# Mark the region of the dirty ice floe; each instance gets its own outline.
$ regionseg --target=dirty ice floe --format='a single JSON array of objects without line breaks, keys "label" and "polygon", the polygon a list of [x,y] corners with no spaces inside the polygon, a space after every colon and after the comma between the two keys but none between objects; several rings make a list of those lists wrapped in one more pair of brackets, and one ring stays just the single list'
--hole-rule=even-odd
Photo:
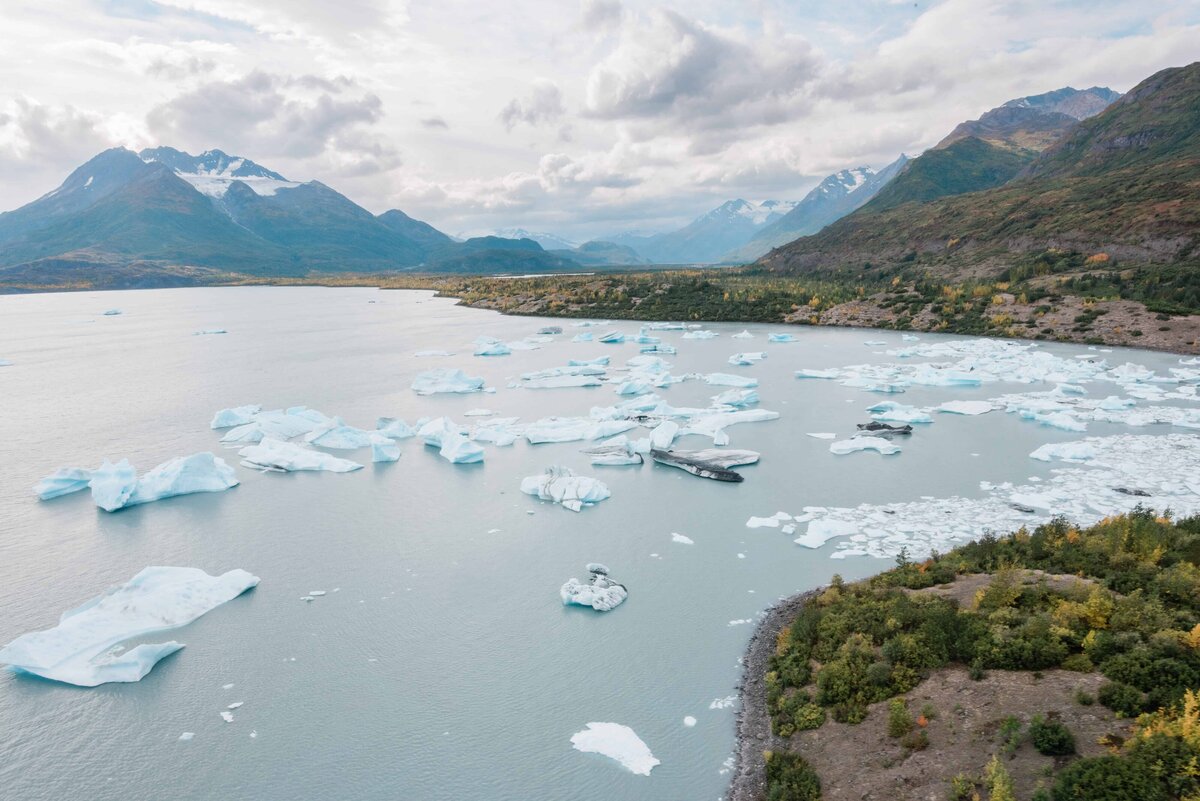
[{"label": "dirty ice floe", "polygon": [[607,344],[620,344],[626,342],[626,335],[621,332],[613,330],[606,333],[599,338],[598,341]]},{"label": "dirty ice floe", "polygon": [[611,493],[606,485],[597,479],[577,475],[568,468],[561,466],[551,466],[539,475],[527,477],[522,480],[520,488],[523,493],[535,496],[542,500],[554,502],[572,511],[579,512],[586,506],[591,506],[610,497]]},{"label": "dirty ice floe", "polygon": [[586,606],[601,612],[611,611],[625,601],[628,596],[627,588],[609,577],[607,567],[598,563],[590,563],[587,567],[591,577],[584,583],[573,577],[560,587],[560,596],[564,605],[573,605]]},{"label": "dirty ice floe", "polygon": [[735,466],[747,465],[757,463],[760,457],[759,453],[754,451],[714,448],[710,449],[673,451],[655,448],[649,453],[656,463],[679,468],[700,477],[720,481],[737,483],[743,481],[743,475],[730,469]]},{"label": "dirty ice floe", "polygon": [[901,448],[885,438],[864,436],[835,442],[830,445],[829,451],[839,456],[861,451],[873,450],[883,455],[889,455],[899,453]]},{"label": "dirty ice floe", "polygon": [[[589,455],[591,464],[597,466],[621,466],[642,464],[644,460],[642,453],[638,448],[637,444],[629,441],[626,436],[622,434],[612,438],[599,445],[583,449],[582,453]],[[645,441],[645,452],[649,452],[650,445],[648,437]]]},{"label": "dirty ice floe", "polygon": [[[1039,456],[1064,464],[1042,481],[1023,484],[980,482],[980,498],[947,497],[888,504],[864,504],[854,508],[805,507],[795,522],[809,526],[796,543],[815,548],[832,538],[844,538],[831,555],[834,559],[858,556],[893,558],[904,548],[916,559],[936,550],[942,552],[989,532],[1004,533],[1041,524],[1060,514],[1078,525],[1089,525],[1105,517],[1125,513],[1141,504],[1161,511],[1169,508],[1180,518],[1200,513],[1200,438],[1189,434],[1095,436],[1034,451]],[[1148,493],[1144,495],[1130,495],[1117,488]],[[1091,457],[1078,462],[1091,448]]]},{"label": "dirty ice floe", "polygon": [[571,741],[575,749],[587,753],[597,753],[615,760],[631,772],[640,775],[650,775],[652,769],[662,763],[655,758],[646,744],[628,726],[610,722],[589,722],[586,729],[573,735]]},{"label": "dirty ice floe", "polygon": [[244,466],[259,469],[283,472],[304,471],[326,471],[340,473],[348,472],[362,468],[361,464],[295,444],[267,437],[256,444],[244,447],[238,452]]},{"label": "dirty ice floe", "polygon": [[412,382],[412,388],[418,395],[427,395],[443,393],[468,393],[482,391],[484,384],[484,379],[480,377],[473,377],[466,375],[461,369],[441,368],[423,372],[417,375]]},{"label": "dirty ice floe", "polygon": [[146,567],[126,583],[62,615],[55,628],[24,634],[0,650],[0,661],[19,670],[61,682],[90,687],[109,682],[134,682],[145,676],[159,660],[183,647],[179,642],[141,644],[125,652],[117,646],[125,641],[180,627],[257,585],[260,579],[239,568],[215,577],[193,567]]}]

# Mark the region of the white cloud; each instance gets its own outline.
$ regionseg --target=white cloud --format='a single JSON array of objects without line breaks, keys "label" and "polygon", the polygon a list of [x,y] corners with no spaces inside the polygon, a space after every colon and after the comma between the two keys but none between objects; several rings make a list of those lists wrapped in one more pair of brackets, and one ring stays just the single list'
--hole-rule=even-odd
[{"label": "white cloud", "polygon": [[535,126],[561,119],[566,112],[563,103],[562,91],[554,82],[544,79],[539,79],[533,85],[525,99],[514,98],[500,111],[499,118],[509,132],[520,123]]}]

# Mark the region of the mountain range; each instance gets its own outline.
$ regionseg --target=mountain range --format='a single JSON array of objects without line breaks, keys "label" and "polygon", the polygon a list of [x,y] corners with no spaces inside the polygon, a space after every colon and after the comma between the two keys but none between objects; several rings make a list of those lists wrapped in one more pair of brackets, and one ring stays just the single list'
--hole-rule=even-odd
[{"label": "mountain range", "polygon": [[[955,130],[965,134],[916,158],[875,200],[818,233],[786,245],[763,258],[758,266],[773,271],[936,275],[947,280],[988,274],[1033,275],[1084,269],[1089,263],[1111,270],[1188,263],[1196,258],[1200,237],[1200,62],[1158,72],[1095,114],[1096,107],[1110,97],[1109,90],[1051,93],[1000,107],[1037,113],[999,126],[1002,115],[991,115]],[[1068,118],[1052,137],[1044,136],[1046,115]]]}]

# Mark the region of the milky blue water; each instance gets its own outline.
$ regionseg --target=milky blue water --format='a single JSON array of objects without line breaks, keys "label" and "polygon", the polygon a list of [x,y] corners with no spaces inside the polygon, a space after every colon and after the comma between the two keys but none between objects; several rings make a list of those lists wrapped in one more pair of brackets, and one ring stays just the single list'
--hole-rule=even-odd
[{"label": "milky blue water", "polygon": [[[801,549],[779,530],[745,528],[747,517],[812,505],[846,505],[978,492],[979,480],[1018,481],[1050,470],[1027,455],[1044,442],[1078,438],[995,413],[980,420],[944,415],[888,459],[870,453],[838,458],[804,432],[851,432],[877,397],[830,382],[794,380],[792,370],[890,360],[864,339],[901,343],[896,333],[794,328],[796,344],[767,345],[773,327],[749,326],[757,340],[729,340],[743,325],[711,325],[723,336],[701,342],[662,332],[679,350],[672,372],[738,372],[759,376],[762,407],[782,412],[781,420],[730,428],[731,445],[764,453],[741,485],[706,481],[664,466],[590,467],[576,444],[491,447],[483,465],[454,466],[415,440],[403,441],[400,461],[348,474],[263,474],[237,466],[241,485],[227,492],[176,498],[107,515],[85,493],[38,503],[29,487],[55,468],[127,457],[143,471],[174,456],[212,450],[237,465],[208,426],[214,410],[252,402],[271,408],[304,404],[371,429],[377,416],[453,416],[480,406],[529,421],[548,415],[579,415],[616,400],[611,387],[533,391],[506,388],[509,376],[608,353],[619,366],[638,346],[570,343],[574,328],[541,349],[495,358],[473,358],[469,343],[480,334],[519,340],[551,321],[465,309],[426,293],[314,288],[225,288],[0,297],[0,390],[0,643],[54,624],[60,614],[150,565],[187,565],[216,573],[240,566],[262,577],[261,586],[169,636],[188,644],[138,683],[83,689],[0,671],[0,797],[6,799],[389,799],[522,801],[600,796],[615,801],[719,798],[727,782],[722,766],[733,746],[734,709],[709,706],[733,693],[750,625],[740,624],[779,597],[826,582],[834,572],[860,578],[887,565],[871,559],[829,560],[830,549]],[[577,515],[519,494],[520,479],[558,462],[607,482],[612,498]],[[649,777],[635,776],[602,756],[573,751],[569,738],[592,720],[631,726],[662,762]],[[606,615],[562,607],[557,588],[591,561],[603,561],[630,590],[628,603]],[[498,388],[495,395],[417,397],[408,387],[416,372],[438,366],[461,367]],[[914,389],[902,398],[912,405],[1031,389],[996,385],[972,390]],[[661,391],[674,406],[705,405],[717,389],[692,381]],[[1110,361],[1133,359],[1154,369],[1175,363],[1174,356],[1118,351]],[[743,350],[767,350],[768,359],[751,368],[730,368],[727,357]],[[457,351],[454,357],[418,359],[412,353],[426,348]],[[218,714],[236,700],[245,702],[229,725]],[[310,604],[299,599],[314,588],[330,593]],[[672,531],[693,538],[692,546],[672,543]],[[1049,346],[1058,353],[1085,353],[1083,347]],[[1090,435],[1121,428],[1091,424]],[[636,323],[610,326],[634,334]],[[223,327],[226,335],[192,335]]]}]

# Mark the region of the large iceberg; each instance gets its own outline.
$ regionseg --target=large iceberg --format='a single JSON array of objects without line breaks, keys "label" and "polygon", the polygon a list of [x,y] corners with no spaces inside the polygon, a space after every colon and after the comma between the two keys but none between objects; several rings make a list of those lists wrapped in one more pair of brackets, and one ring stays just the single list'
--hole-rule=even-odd
[{"label": "large iceberg", "polygon": [[126,458],[115,464],[105,459],[101,466],[94,471],[88,485],[90,487],[93,500],[98,506],[106,511],[114,511],[126,505],[136,485],[136,471]]},{"label": "large iceberg", "polygon": [[578,512],[585,506],[590,506],[610,497],[611,493],[605,484],[596,479],[577,475],[568,468],[560,466],[551,466],[542,474],[525,478],[521,483],[521,491],[547,501],[557,503],[570,510]]},{"label": "large iceberg", "polygon": [[208,452],[203,452],[184,457],[177,457],[159,465],[141,476],[136,482],[133,491],[124,505],[128,506],[151,502],[180,495],[204,492],[219,492],[236,486],[239,482],[233,468],[222,459]]},{"label": "large iceberg", "polygon": [[627,587],[610,579],[606,566],[596,563],[587,564],[590,575],[588,582],[581,582],[573,577],[560,587],[560,596],[564,605],[573,605],[586,606],[601,612],[611,611],[625,601],[628,596]]},{"label": "large iceberg", "polygon": [[632,729],[625,725],[609,722],[589,722],[586,729],[573,735],[571,741],[575,749],[587,753],[597,753],[615,760],[627,769],[635,774],[648,776],[653,768],[661,763]]},{"label": "large iceberg", "polygon": [[257,585],[259,578],[239,568],[215,577],[193,567],[147,567],[127,582],[77,608],[64,612],[55,628],[22,635],[0,650],[0,661],[22,671],[53,680],[88,687],[110,682],[131,682],[140,680],[164,657],[184,647],[180,642],[138,645],[126,652],[117,647],[124,641],[178,628]]},{"label": "large iceberg", "polygon": [[484,379],[480,377],[473,377],[466,375],[461,369],[439,368],[420,373],[413,380],[411,387],[418,395],[427,395],[443,393],[469,393],[481,391],[484,385]]},{"label": "large iceberg", "polygon": [[247,446],[237,452],[242,459],[242,464],[248,467],[282,472],[305,471],[325,471],[343,473],[363,468],[361,464],[308,448],[296,444],[264,437],[259,443]]},{"label": "large iceberg", "polygon": [[716,448],[692,451],[676,451],[661,449],[656,445],[651,455],[655,462],[680,468],[697,476],[725,482],[740,482],[744,480],[742,475],[730,469],[731,467],[757,463],[760,457],[758,452],[746,450],[720,449]]}]

